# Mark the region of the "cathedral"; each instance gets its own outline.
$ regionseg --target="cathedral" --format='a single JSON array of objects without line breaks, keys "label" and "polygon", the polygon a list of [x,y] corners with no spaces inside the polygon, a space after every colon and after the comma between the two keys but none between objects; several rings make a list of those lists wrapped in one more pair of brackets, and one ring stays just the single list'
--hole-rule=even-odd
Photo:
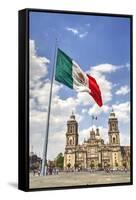
[{"label": "cathedral", "polygon": [[68,169],[69,168],[73,169],[77,168],[84,169],[90,168],[99,169],[99,168],[103,169],[109,167],[107,168],[114,169],[125,169],[123,168],[129,169],[130,167],[130,146],[121,146],[120,143],[120,134],[118,124],[118,120],[116,116],[114,111],[112,110],[109,116],[108,123],[108,144],[105,144],[103,139],[102,139],[100,135],[99,128],[96,128],[96,130],[91,129],[89,139],[85,140],[84,141],[81,146],[78,141],[79,137],[78,130],[78,124],[73,113],[72,114],[67,122],[66,143],[66,145],[64,155],[64,169]]}]

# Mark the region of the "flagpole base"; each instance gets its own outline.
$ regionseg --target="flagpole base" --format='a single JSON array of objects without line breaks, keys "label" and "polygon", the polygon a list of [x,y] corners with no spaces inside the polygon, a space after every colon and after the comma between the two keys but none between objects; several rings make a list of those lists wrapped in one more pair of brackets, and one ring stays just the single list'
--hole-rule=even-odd
[{"label": "flagpole base", "polygon": [[47,176],[47,166],[45,166],[45,167],[41,172],[40,176]]}]

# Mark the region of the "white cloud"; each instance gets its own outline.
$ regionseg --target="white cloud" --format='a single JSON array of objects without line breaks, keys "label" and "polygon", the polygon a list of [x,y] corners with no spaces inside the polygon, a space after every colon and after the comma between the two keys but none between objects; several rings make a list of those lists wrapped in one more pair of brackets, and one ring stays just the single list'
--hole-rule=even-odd
[{"label": "white cloud", "polygon": [[129,91],[130,91],[128,86],[126,84],[125,86],[122,86],[118,89],[120,90],[118,90],[114,93],[117,95],[125,95],[129,93]]},{"label": "white cloud", "polygon": [[118,118],[121,124],[122,123],[126,123],[130,121],[130,101],[129,103],[128,101],[123,103],[117,104],[112,105],[113,108],[116,114],[116,115]]},{"label": "white cloud", "polygon": [[128,70],[130,70],[130,63],[126,63],[126,65],[125,65]]},{"label": "white cloud", "polygon": [[47,114],[47,112],[42,112],[39,110],[33,109],[32,111],[31,109],[30,116],[30,123],[32,123],[37,124],[35,123],[41,124],[46,122]]},{"label": "white cloud", "polygon": [[92,125],[91,127],[81,130],[79,130],[79,143],[82,143],[84,140],[85,138],[87,140],[88,139],[90,135],[90,131],[92,130]]},{"label": "white cloud", "polygon": [[119,86],[119,83],[116,83],[112,84],[112,87],[115,88]]},{"label": "white cloud", "polygon": [[75,35],[79,34],[79,31],[77,29],[69,27],[66,27],[66,30],[71,32]]},{"label": "white cloud", "polygon": [[88,111],[88,110],[83,108],[81,112],[82,112],[82,114],[89,112]]},{"label": "white cloud", "polygon": [[42,77],[45,77],[47,75],[48,71],[47,67],[49,63],[49,60],[45,57],[38,56],[37,54],[35,42],[34,40],[30,40],[30,50],[29,48],[30,54],[30,80],[31,81],[30,84],[32,81],[36,81],[38,80]]},{"label": "white cloud", "polygon": [[[109,143],[108,131],[108,127],[99,126],[98,128],[99,128],[100,135],[103,140],[104,138],[104,143],[107,144],[105,143]],[[108,124],[107,123],[107,125],[108,125]]]},{"label": "white cloud", "polygon": [[108,113],[109,112],[111,108],[107,105],[103,105],[101,108],[99,107],[95,104],[89,109],[88,114],[92,116],[92,115],[96,115],[97,116],[101,114],[102,113]]},{"label": "white cloud", "polygon": [[114,72],[119,68],[116,66],[111,64],[105,63],[106,64],[102,64],[92,67],[91,71],[97,73],[109,73]]},{"label": "white cloud", "polygon": [[[37,100],[36,103],[38,105],[36,105],[38,109],[47,109],[48,107],[48,102],[50,91],[50,89],[51,85],[49,80],[41,84],[41,82],[40,81],[36,83],[34,88],[30,90],[30,94],[31,98],[33,98]],[[56,96],[59,91],[59,90],[64,86],[60,85],[54,83],[53,85],[52,94],[52,99]]]},{"label": "white cloud", "polygon": [[129,129],[125,130],[123,128],[123,133],[120,129],[120,142],[122,146],[125,145],[130,145],[130,130]]},{"label": "white cloud", "polygon": [[87,36],[88,32],[87,31],[83,32],[82,32],[75,28],[70,27],[66,27],[66,30],[69,31],[75,35],[76,35],[80,38],[83,38]]},{"label": "white cloud", "polygon": [[90,93],[84,92],[80,92],[78,93],[77,94],[77,100],[80,105],[85,105],[83,106],[92,105],[94,102],[93,98],[88,94]]},{"label": "white cloud", "polygon": [[[120,122],[120,123],[124,123],[124,124],[129,122],[130,120],[130,102],[126,101],[128,102],[121,103],[117,103],[112,105],[112,109],[113,108],[116,115]],[[107,105],[104,105],[100,108],[95,104],[89,109],[88,114],[91,115],[95,115],[97,116],[103,113],[107,114],[110,113],[111,109],[111,107],[110,106],[106,104]]]},{"label": "white cloud", "polygon": [[81,38],[83,38],[87,36],[88,32],[83,32],[85,33],[79,34],[80,39]]},{"label": "white cloud", "polygon": [[[58,95],[54,93],[51,105],[50,125],[49,134],[48,153],[48,158],[53,158],[57,153],[65,151],[64,150],[65,141],[66,125],[67,121],[72,112],[72,110],[75,110],[76,118],[79,123],[82,119],[82,115],[81,117],[76,111],[76,107],[79,103],[75,99],[70,97],[64,100],[61,99]],[[34,146],[42,153],[43,144],[46,127],[47,111],[42,112],[38,110],[32,110],[30,119],[31,123],[30,129],[32,134],[31,140]],[[44,108],[45,101],[44,103],[43,98],[41,102],[42,103]],[[39,134],[39,139],[37,136],[38,132]],[[40,94],[39,96],[40,100],[39,101],[41,100]],[[36,136],[37,140],[34,140]],[[55,148],[51,148],[54,146],[55,144]],[[41,145],[41,141],[42,139],[42,143]]]}]

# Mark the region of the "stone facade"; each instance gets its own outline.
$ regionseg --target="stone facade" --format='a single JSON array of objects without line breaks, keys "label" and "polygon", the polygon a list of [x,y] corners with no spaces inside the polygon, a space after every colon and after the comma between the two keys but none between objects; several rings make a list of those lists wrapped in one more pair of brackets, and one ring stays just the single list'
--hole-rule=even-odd
[{"label": "stone facade", "polygon": [[113,169],[126,168],[130,168],[130,147],[128,146],[121,146],[120,143],[120,137],[118,125],[118,120],[113,110],[111,111],[108,121],[108,136],[109,140],[108,144],[105,144],[103,139],[101,137],[99,132],[99,128],[96,128],[96,130],[91,129],[89,139],[85,140],[84,141],[81,146],[78,142],[78,124],[73,113],[72,114],[67,122],[66,143],[66,145],[64,155],[64,169],[71,168],[71,169],[80,168],[84,169],[89,168],[105,168],[107,167]]}]

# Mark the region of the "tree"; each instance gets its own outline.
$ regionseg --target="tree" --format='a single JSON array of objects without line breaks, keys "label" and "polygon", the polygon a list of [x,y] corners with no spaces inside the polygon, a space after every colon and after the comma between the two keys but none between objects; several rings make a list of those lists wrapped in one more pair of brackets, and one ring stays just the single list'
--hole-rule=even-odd
[{"label": "tree", "polygon": [[54,168],[55,166],[55,161],[53,161],[49,160],[48,163],[48,167]]},{"label": "tree", "polygon": [[56,167],[61,168],[59,169],[63,169],[64,159],[64,157],[62,153],[59,153],[56,158],[55,161],[56,159]]},{"label": "tree", "polygon": [[30,168],[32,170],[38,170],[40,166],[39,162],[35,162],[37,163],[33,163]]}]

